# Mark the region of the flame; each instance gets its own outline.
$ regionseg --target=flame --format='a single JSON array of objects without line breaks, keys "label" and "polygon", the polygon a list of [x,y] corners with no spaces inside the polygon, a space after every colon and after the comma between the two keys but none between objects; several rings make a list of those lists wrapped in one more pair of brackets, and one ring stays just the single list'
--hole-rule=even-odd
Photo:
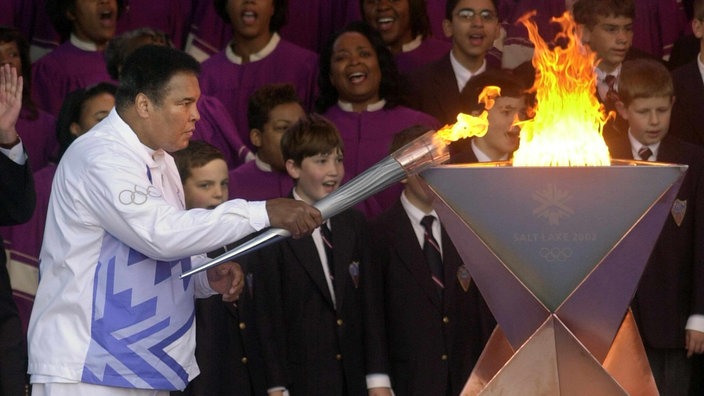
[{"label": "flame", "polygon": [[479,102],[485,104],[485,110],[478,116],[473,116],[462,113],[458,114],[456,123],[451,125],[446,125],[437,131],[435,135],[442,139],[447,143],[457,140],[461,138],[466,138],[474,136],[483,136],[487,133],[488,127],[488,114],[487,110],[491,109],[495,103],[495,98],[500,95],[500,88],[495,86],[486,86],[479,95]]},{"label": "flame", "polygon": [[612,115],[605,115],[603,107],[594,94],[596,90],[596,75],[594,71],[595,54],[582,45],[580,38],[576,35],[576,24],[568,12],[551,20],[562,25],[562,32],[557,38],[568,42],[564,48],[557,46],[552,50],[539,35],[535,24],[528,19],[535,14],[535,10],[518,19],[528,29],[530,40],[536,46],[532,62],[536,69],[536,79],[532,90],[536,92],[535,118],[521,123],[520,148],[513,154],[513,166],[610,166],[609,152],[602,135],[603,126]]}]

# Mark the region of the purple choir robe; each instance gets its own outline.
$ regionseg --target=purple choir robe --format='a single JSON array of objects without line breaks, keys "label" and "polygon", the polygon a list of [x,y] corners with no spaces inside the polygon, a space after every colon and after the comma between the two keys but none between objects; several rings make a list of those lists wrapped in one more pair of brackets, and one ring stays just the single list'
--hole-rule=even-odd
[{"label": "purple choir robe", "polygon": [[257,160],[248,162],[229,172],[229,199],[244,199],[250,201],[259,201],[283,197],[287,197],[294,185],[293,179],[285,172],[263,170],[257,166]]},{"label": "purple choir robe", "polygon": [[247,119],[247,110],[249,97],[258,88],[266,84],[279,83],[292,83],[296,88],[297,93],[307,111],[311,110],[317,90],[317,54],[297,46],[282,39],[271,53],[262,59],[244,64],[236,64],[229,60],[224,50],[203,62],[200,77],[200,85],[203,93],[218,98],[228,110],[240,135],[241,141],[254,150],[249,139],[249,129]]},{"label": "purple choir robe", "polygon": [[31,37],[34,17],[33,12],[33,1],[29,0],[2,0],[0,3],[0,25],[17,28],[27,40]]},{"label": "purple choir robe", "polygon": [[38,110],[38,114],[36,119],[30,119],[30,112],[23,107],[16,125],[16,129],[23,142],[25,149],[27,153],[32,171],[36,172],[48,165],[58,154],[59,145],[56,135],[56,121],[54,117],[45,111]]},{"label": "purple choir robe", "polygon": [[646,52],[658,58],[669,56],[676,40],[682,35],[691,32],[691,26],[684,11],[677,0],[639,0],[634,2],[636,7],[636,17],[633,22],[633,47]]},{"label": "purple choir robe", "polygon": [[232,37],[232,27],[223,21],[221,17],[216,13],[212,0],[193,0],[192,13],[191,12],[192,19],[189,27],[185,45],[185,51],[193,56],[197,59],[202,62],[220,51],[228,44]]},{"label": "purple choir robe", "polygon": [[402,52],[395,55],[395,60],[399,73],[407,75],[424,65],[438,60],[449,52],[452,47],[450,42],[430,37],[424,39],[418,47],[408,52]]},{"label": "purple choir robe", "polygon": [[350,22],[360,19],[359,0],[289,0],[288,5],[287,23],[280,30],[281,36],[290,42],[318,53],[328,39],[336,32]]},{"label": "purple choir robe", "polygon": [[431,27],[432,36],[437,39],[446,41],[451,42],[451,38],[447,38],[445,35],[442,27],[442,23],[445,18],[445,1],[426,1],[426,6],[427,14],[429,18]]},{"label": "purple choir robe", "polygon": [[[343,139],[344,149],[345,180],[349,180],[377,163],[388,155],[393,136],[402,130],[415,125],[421,125],[426,126],[430,129],[437,129],[441,124],[430,115],[402,106],[374,111],[367,111],[359,113],[345,111],[337,105],[333,105],[323,115],[336,125]],[[368,218],[373,218],[394,204],[402,190],[402,184],[398,183],[367,199],[357,208],[363,211]]]},{"label": "purple choir robe", "polygon": [[194,134],[192,139],[205,141],[217,147],[223,154],[229,169],[234,169],[248,160],[251,152],[247,146],[243,143],[235,125],[230,115],[227,110],[217,98],[202,94],[197,103],[197,108],[200,114],[200,119],[196,124]]},{"label": "purple choir robe", "polygon": [[60,39],[59,35],[54,28],[45,10],[45,4],[46,0],[35,0],[27,2],[34,2],[33,6],[31,27],[32,35],[26,37],[30,41],[32,61],[35,62],[39,57],[56,48],[60,45]]},{"label": "purple choir robe", "polygon": [[107,71],[103,51],[87,51],[79,49],[68,40],[34,63],[32,69],[33,99],[38,106],[57,117],[64,99],[67,94],[79,88],[83,88],[103,81],[116,82],[111,79]]},{"label": "purple choir robe", "polygon": [[121,34],[125,32],[144,27],[149,27],[166,33],[176,48],[183,48],[184,33],[186,18],[190,13],[190,9],[183,11],[181,1],[163,0],[125,0],[125,9],[118,21],[117,26],[117,35]]},{"label": "purple choir robe", "polygon": [[[38,271],[39,254],[41,248],[52,182],[56,169],[56,165],[52,163],[35,172],[33,176],[36,193],[36,206],[32,217],[28,222],[17,225],[0,227],[0,233],[4,240],[6,250],[9,254],[10,260],[16,262],[10,265],[16,266],[13,270],[13,278],[18,284],[31,285],[36,282],[36,275]],[[20,316],[26,334],[29,319],[36,290],[36,284],[34,290],[13,290],[13,294]]]}]

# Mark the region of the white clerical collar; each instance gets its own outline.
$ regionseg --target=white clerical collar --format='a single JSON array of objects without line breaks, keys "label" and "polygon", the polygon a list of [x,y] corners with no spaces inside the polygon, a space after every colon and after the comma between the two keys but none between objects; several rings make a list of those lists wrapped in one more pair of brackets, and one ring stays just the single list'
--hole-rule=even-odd
[{"label": "white clerical collar", "polygon": [[659,148],[661,141],[659,141],[656,143],[648,145],[645,145],[638,141],[632,134],[630,128],[629,128],[628,132],[628,136],[632,150],[632,154],[634,159],[639,159],[638,152],[642,149],[640,148],[646,147],[650,149],[652,153],[651,155],[657,162]]},{"label": "white clerical collar", "polygon": [[272,168],[271,165],[261,160],[259,156],[255,154],[255,159],[254,159],[256,167],[260,170],[266,172],[272,172]]},{"label": "white clerical collar", "polygon": [[[274,32],[269,42],[259,51],[250,55],[250,62],[254,62],[262,59],[269,55],[274,51],[281,39],[277,32]],[[243,58],[234,53],[231,45],[228,45],[225,51],[227,59],[234,63],[239,65],[243,63]]]},{"label": "white clerical collar", "polygon": [[[367,106],[366,111],[371,112],[377,111],[383,109],[386,103],[385,99],[381,99],[381,100],[375,103],[369,104]],[[338,100],[338,105],[343,111],[348,112],[352,112],[354,111],[352,103],[341,101],[343,100]]]},{"label": "white clerical collar", "polygon": [[450,57],[451,65],[455,75],[459,92],[461,92],[466,84],[470,78],[474,76],[482,73],[486,71],[487,63],[485,58],[482,64],[475,72],[472,72],[466,68],[457,60],[452,51],[450,51]]},{"label": "white clerical collar", "polygon": [[[493,162],[496,161],[492,159],[485,153],[476,145],[476,140],[472,137],[471,144],[471,148],[473,152],[477,158],[478,162]],[[504,161],[508,160],[508,154],[503,155],[498,161]]]},{"label": "white clerical collar", "polygon": [[423,36],[421,35],[417,35],[413,40],[409,42],[402,45],[402,52],[409,52],[414,50],[418,48],[421,44],[423,40]]},{"label": "white clerical collar", "polygon": [[78,38],[75,34],[71,33],[70,38],[70,42],[76,47],[82,50],[87,51],[93,52],[98,51],[97,45],[93,42],[89,41],[84,41]]}]

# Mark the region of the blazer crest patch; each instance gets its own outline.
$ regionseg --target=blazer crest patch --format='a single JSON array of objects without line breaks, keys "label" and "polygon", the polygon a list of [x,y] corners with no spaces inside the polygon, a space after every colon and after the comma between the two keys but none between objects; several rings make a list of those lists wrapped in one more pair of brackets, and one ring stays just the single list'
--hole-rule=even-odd
[{"label": "blazer crest patch", "polygon": [[678,227],[680,226],[685,216],[687,207],[687,200],[682,200],[676,199],[673,204],[671,210],[671,214],[674,220]]},{"label": "blazer crest patch", "polygon": [[355,261],[351,262],[348,268],[349,273],[353,281],[355,288],[358,288],[359,284],[359,263],[358,261]]},{"label": "blazer crest patch", "polygon": [[457,274],[457,278],[463,290],[466,292],[468,291],[471,281],[471,276],[466,264],[461,265],[463,266],[458,267]]}]

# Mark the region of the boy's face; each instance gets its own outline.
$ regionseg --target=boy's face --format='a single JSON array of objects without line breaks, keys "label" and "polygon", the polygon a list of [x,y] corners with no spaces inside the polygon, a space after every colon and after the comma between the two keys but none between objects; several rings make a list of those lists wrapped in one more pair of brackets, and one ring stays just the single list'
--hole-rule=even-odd
[{"label": "boy's face", "polygon": [[670,96],[660,96],[662,97],[640,98],[634,99],[630,105],[626,107],[622,102],[617,102],[616,107],[620,115],[628,121],[631,133],[636,140],[645,145],[653,144],[661,141],[667,133],[669,128],[672,106],[674,99]]},{"label": "boy's face", "polygon": [[214,208],[226,200],[228,196],[228,171],[226,162],[220,159],[216,159],[209,162],[202,167],[192,168],[190,177],[187,178],[183,185],[184,189],[185,199],[187,209],[198,208],[210,209]]},{"label": "boy's face", "polygon": [[409,175],[405,180],[405,187],[404,192],[409,200],[414,203],[419,203],[428,206],[432,205],[434,199],[433,195],[429,194],[426,187],[423,185],[424,183],[417,174]]},{"label": "boy's face", "polygon": [[597,54],[597,58],[600,62],[598,67],[605,72],[611,72],[623,62],[628,51],[632,45],[633,35],[633,22],[631,18],[620,16],[614,16],[606,17],[598,16],[596,25],[591,29],[584,27],[583,32],[582,41],[590,47]]},{"label": "boy's face", "polygon": [[295,102],[291,102],[276,106],[270,111],[268,120],[263,126],[263,130],[253,129],[250,133],[250,138],[254,146],[257,147],[257,156],[264,162],[268,164],[274,169],[281,172],[285,171],[285,166],[280,144],[281,138],[289,126],[302,118],[305,114],[301,105]]},{"label": "boy's face", "polygon": [[290,159],[286,161],[286,167],[290,176],[296,180],[295,190],[306,203],[313,204],[323,198],[338,188],[344,176],[343,155],[338,149],[328,154],[319,154],[309,157],[305,157],[299,167]]},{"label": "boy's face", "polygon": [[275,11],[273,0],[228,0],[226,10],[232,25],[235,35],[243,38],[250,39],[264,36],[268,34],[270,21]]},{"label": "boy's face", "polygon": [[488,129],[486,134],[482,137],[477,137],[475,142],[482,151],[493,159],[498,160],[504,156],[511,153],[517,149],[519,142],[519,136],[520,130],[517,126],[513,125],[515,121],[524,118],[526,107],[525,98],[503,97],[496,97],[494,106],[488,112]]},{"label": "boy's face", "polygon": [[93,42],[99,45],[106,45],[108,41],[114,37],[116,28],[118,9],[116,0],[99,1],[91,0],[76,0],[74,11],[67,11],[67,17],[73,24],[73,32],[80,39]]},{"label": "boy's face", "polygon": [[384,41],[394,52],[400,51],[402,45],[413,40],[411,28],[409,0],[360,0],[362,4],[364,20],[380,33]]},{"label": "boy's face", "polygon": [[466,60],[470,61],[483,60],[486,53],[492,46],[494,41],[499,36],[500,26],[496,10],[491,0],[459,0],[452,13],[452,20],[443,20],[443,30],[446,37],[453,39],[453,54],[461,61]]}]

